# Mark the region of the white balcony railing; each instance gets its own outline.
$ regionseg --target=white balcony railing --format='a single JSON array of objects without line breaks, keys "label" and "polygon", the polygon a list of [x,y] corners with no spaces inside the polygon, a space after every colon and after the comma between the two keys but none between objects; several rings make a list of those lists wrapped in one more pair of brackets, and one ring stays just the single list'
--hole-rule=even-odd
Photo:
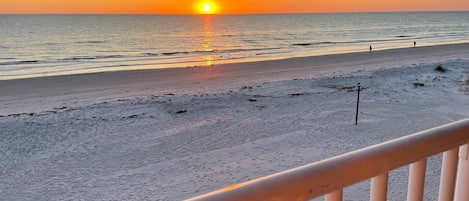
[{"label": "white balcony railing", "polygon": [[[408,191],[407,197],[409,201],[422,201],[423,197],[426,163],[427,157],[444,152],[443,156],[439,194],[439,201],[458,201],[469,200],[469,155],[468,151],[469,135],[469,118],[449,124],[413,134],[393,140],[314,163],[228,187],[203,195],[188,200],[190,201],[238,201],[285,200],[298,201],[307,200],[325,195],[326,201],[342,201],[342,189],[351,185],[371,178],[371,188],[370,201],[385,201],[387,197],[388,171],[410,164]],[[459,166],[458,163],[458,151],[459,153]]]}]

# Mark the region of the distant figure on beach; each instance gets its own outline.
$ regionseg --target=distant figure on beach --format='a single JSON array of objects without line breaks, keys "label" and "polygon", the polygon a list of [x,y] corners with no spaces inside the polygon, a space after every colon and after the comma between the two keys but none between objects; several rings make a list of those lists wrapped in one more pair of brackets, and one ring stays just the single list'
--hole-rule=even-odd
[{"label": "distant figure on beach", "polygon": [[369,49],[370,53],[372,50],[372,46],[370,44]]},{"label": "distant figure on beach", "polygon": [[415,48],[416,46],[416,41],[413,42],[414,46]]}]

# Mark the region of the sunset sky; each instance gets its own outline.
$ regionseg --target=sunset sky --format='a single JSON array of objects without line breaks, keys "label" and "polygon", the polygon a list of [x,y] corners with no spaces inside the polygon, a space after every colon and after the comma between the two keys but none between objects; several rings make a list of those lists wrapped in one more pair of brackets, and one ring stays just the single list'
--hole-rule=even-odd
[{"label": "sunset sky", "polygon": [[[430,11],[469,10],[469,0],[205,0],[216,6],[216,13],[226,14],[251,13],[300,13],[323,12],[363,12],[386,11]],[[0,0],[0,13],[134,13],[157,14],[185,14],[202,13],[201,8],[195,8],[203,5],[204,0]]]}]

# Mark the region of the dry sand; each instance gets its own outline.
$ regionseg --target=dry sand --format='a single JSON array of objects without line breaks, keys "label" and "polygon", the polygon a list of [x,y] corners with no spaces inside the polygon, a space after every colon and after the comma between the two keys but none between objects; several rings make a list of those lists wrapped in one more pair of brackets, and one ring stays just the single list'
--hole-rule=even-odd
[{"label": "dry sand", "polygon": [[296,58],[272,61],[218,65],[210,67],[201,67],[111,72],[27,79],[9,80],[0,81],[0,115],[6,115],[14,113],[37,112],[65,106],[78,106],[120,99],[175,94],[179,95],[188,94],[224,92],[231,90],[236,90],[241,86],[259,85],[268,82],[296,79],[315,78],[340,74],[344,74],[360,70],[387,68],[420,64],[437,63],[443,61],[465,58],[469,55],[469,44],[446,45],[388,50],[372,52],[365,52],[331,55]]},{"label": "dry sand", "polygon": [[[288,169],[464,118],[469,116],[468,86],[469,44],[436,46],[300,58],[272,61],[193,68],[116,72],[0,81],[0,197],[5,200],[181,200],[230,185]],[[405,200],[407,167],[392,172],[390,178],[390,200]],[[425,200],[436,200],[439,172],[439,156],[429,159]],[[364,200],[368,197],[369,187],[366,182],[345,189],[345,200]],[[356,95],[356,82],[362,83],[363,88],[359,126],[353,125]],[[443,73],[434,70],[439,63],[449,70]],[[413,83],[424,83],[422,87],[415,87]]]}]

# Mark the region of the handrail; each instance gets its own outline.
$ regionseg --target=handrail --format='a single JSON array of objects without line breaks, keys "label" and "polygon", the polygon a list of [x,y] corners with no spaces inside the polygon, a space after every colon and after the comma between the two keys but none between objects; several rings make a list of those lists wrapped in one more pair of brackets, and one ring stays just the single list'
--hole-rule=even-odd
[{"label": "handrail", "polygon": [[236,201],[241,200],[245,201],[272,200],[307,200],[324,195],[370,178],[383,174],[400,167],[426,158],[464,144],[469,143],[469,119],[465,119],[456,122],[430,129],[351,152],[338,156],[303,166],[231,186],[203,195],[193,198],[187,200],[192,201],[215,201],[219,200],[228,201]]}]

